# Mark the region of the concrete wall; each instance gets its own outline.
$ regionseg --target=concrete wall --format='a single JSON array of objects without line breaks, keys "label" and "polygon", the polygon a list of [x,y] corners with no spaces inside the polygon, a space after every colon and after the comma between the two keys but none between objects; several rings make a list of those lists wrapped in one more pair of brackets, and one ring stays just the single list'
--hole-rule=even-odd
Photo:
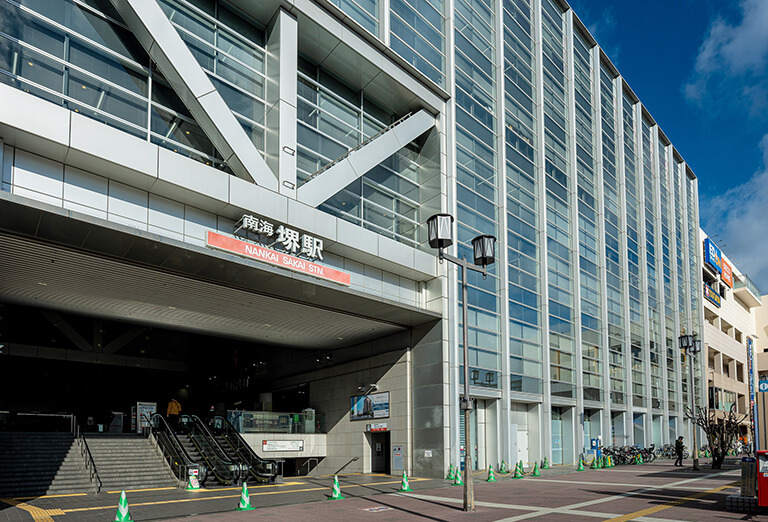
[{"label": "concrete wall", "polygon": [[[755,342],[755,352],[759,354],[764,352],[768,352],[768,295],[763,295],[761,300],[762,304],[754,310],[755,320],[755,331],[758,337]],[[758,363],[759,368],[768,371],[768,366],[762,366]]]},{"label": "concrete wall", "polygon": [[[344,467],[344,472],[371,472],[371,450],[366,433],[366,423],[386,423],[391,439],[391,445],[405,445],[407,456],[407,422],[409,402],[406,389],[407,377],[406,346],[399,349],[313,371],[282,380],[275,385],[279,387],[309,382],[310,405],[324,418],[324,425],[327,432],[326,458],[321,461],[316,471],[320,474],[334,473],[356,456],[358,460]],[[390,418],[354,421],[350,420],[350,398],[361,394],[358,388],[375,382],[379,388],[374,393],[390,392]]]},{"label": "concrete wall", "polygon": [[[296,375],[282,379],[274,385],[278,388],[309,383],[310,406],[323,416],[327,437],[327,457],[321,461],[316,471],[320,474],[334,473],[347,463],[344,472],[371,472],[371,441],[365,425],[372,423],[386,423],[390,438],[390,465],[392,446],[403,446],[403,466],[410,475],[436,477],[443,476],[445,471],[444,460],[447,454],[445,433],[447,429],[444,415],[447,408],[443,382],[445,361],[442,357],[441,321],[359,346],[347,348],[342,353],[334,354],[334,365],[311,370],[299,367]],[[359,387],[377,384],[376,393],[389,392],[390,414],[388,418],[354,421],[350,420],[350,398],[361,394]],[[358,358],[354,360],[343,360],[357,352]],[[355,456],[358,460],[350,463]]]},{"label": "concrete wall", "polygon": [[[75,212],[199,246],[204,246],[204,235],[207,229],[232,235],[236,219],[183,202],[182,191],[170,198],[157,194],[154,186],[148,190],[111,179],[106,171],[91,172],[5,144],[2,156],[3,190],[30,199]],[[422,306],[423,302],[421,286],[417,281],[325,250],[321,263],[351,274],[351,289],[413,306]],[[157,152],[174,160],[174,168],[203,171],[201,177],[210,173],[223,175],[216,170],[163,149]],[[349,232],[346,237],[353,238],[357,235],[376,237],[363,229],[345,222],[339,225]],[[103,125],[105,132],[120,132]],[[398,248],[412,249],[398,244]]]},{"label": "concrete wall", "polygon": [[[249,444],[256,454],[265,459],[297,458],[318,457],[325,457],[327,453],[327,434],[293,433],[242,433],[242,437]],[[263,451],[263,440],[282,441],[303,441],[303,451]]]}]

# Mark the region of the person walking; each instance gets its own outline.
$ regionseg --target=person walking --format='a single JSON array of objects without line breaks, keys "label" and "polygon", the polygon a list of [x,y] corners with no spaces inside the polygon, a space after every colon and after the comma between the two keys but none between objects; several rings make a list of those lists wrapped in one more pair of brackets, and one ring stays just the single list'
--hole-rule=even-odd
[{"label": "person walking", "polygon": [[167,407],[166,416],[169,422],[170,427],[174,432],[178,432],[179,423],[181,410],[181,404],[176,398],[172,398],[169,402]]},{"label": "person walking", "polygon": [[683,467],[682,461],[683,459],[684,446],[683,441],[683,436],[679,436],[675,444],[675,450],[677,457],[675,462],[675,466]]}]

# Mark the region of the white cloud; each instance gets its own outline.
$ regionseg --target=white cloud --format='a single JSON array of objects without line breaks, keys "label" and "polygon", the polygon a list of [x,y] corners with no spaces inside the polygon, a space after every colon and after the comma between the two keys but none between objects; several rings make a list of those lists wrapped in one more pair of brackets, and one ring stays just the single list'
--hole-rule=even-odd
[{"label": "white cloud", "polygon": [[745,273],[756,283],[763,293],[768,293],[768,218],[766,211],[766,203],[768,199],[768,134],[765,134],[759,145],[763,154],[763,166],[750,180],[741,185],[732,188],[720,195],[707,199],[702,199],[700,207],[701,221],[705,232],[710,236],[717,234],[726,244],[722,250],[731,259],[741,272]]},{"label": "white cloud", "polygon": [[716,18],[711,25],[708,35],[700,47],[695,63],[694,70],[688,83],[683,86],[683,93],[688,100],[697,104],[711,106],[713,99],[719,103],[732,101],[740,103],[746,102],[752,116],[758,116],[768,113],[768,105],[765,100],[765,96],[768,91],[768,0],[742,0],[740,4],[740,20],[733,25],[721,17]]}]

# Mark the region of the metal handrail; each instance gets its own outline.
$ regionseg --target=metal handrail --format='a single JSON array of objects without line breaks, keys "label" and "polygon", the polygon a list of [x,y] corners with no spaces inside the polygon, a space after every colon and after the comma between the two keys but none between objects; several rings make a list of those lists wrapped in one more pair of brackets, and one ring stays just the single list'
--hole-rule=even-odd
[{"label": "metal handrail", "polygon": [[86,471],[90,472],[89,478],[92,483],[97,482],[96,487],[97,492],[101,492],[102,484],[96,465],[85,438],[76,422],[73,423],[75,439],[80,449],[81,456],[85,462]]},{"label": "metal handrail", "polygon": [[413,112],[410,112],[405,115],[360,143],[356,147],[352,148],[336,159],[320,168],[316,172],[309,176],[298,185],[301,186],[307,183],[323,172],[329,169],[347,157],[352,153],[358,150],[386,132],[398,125],[411,116]]},{"label": "metal handrail", "polygon": [[163,456],[178,479],[182,481],[186,480],[189,475],[189,469],[194,468],[199,469],[200,476],[199,479],[203,483],[207,475],[207,469],[205,465],[198,464],[191,458],[169,426],[166,420],[162,415],[156,413],[149,417],[145,414],[141,414],[147,421],[150,431],[158,445],[162,449]]},{"label": "metal handrail", "polygon": [[351,459],[334,473],[337,474],[341,472],[343,470],[350,464],[360,459],[356,456]]},{"label": "metal handrail", "polygon": [[215,423],[221,420],[221,428],[225,439],[230,446],[240,459],[246,462],[249,466],[249,471],[256,478],[265,479],[270,482],[275,481],[279,474],[278,461],[265,459],[259,456],[235,428],[228,419],[220,416],[215,416],[211,421]]},{"label": "metal handrail", "polygon": [[201,419],[195,415],[182,416],[182,420],[186,418],[192,419],[192,425],[191,430],[187,433],[190,439],[211,471],[221,483],[226,484],[230,483],[239,484],[247,476],[249,466],[245,463],[231,461]]},{"label": "metal handrail", "polygon": [[317,470],[317,466],[319,465],[319,459],[316,457],[309,457],[298,469],[297,471],[300,472],[306,465],[307,469],[307,473],[306,474],[308,477],[311,471],[310,467],[310,463],[314,462],[315,463],[315,467],[311,469],[313,469]]}]

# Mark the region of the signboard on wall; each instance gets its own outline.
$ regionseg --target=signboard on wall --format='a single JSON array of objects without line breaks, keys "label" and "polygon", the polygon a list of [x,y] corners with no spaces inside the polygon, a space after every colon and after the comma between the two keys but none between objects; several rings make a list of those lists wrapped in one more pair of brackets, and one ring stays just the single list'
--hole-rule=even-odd
[{"label": "signboard on wall", "polygon": [[219,250],[264,262],[321,279],[348,286],[352,283],[350,274],[319,264],[252,243],[211,231],[206,232],[206,247]]},{"label": "signboard on wall", "polygon": [[389,407],[389,392],[380,393],[361,396],[351,396],[350,421],[385,418],[389,418],[390,414]]},{"label": "signboard on wall", "polygon": [[722,280],[728,287],[733,288],[733,278],[732,267],[728,262],[721,258],[722,275],[721,276]]},{"label": "signboard on wall", "polygon": [[266,452],[269,451],[304,451],[304,440],[262,440],[262,450]]},{"label": "signboard on wall", "polygon": [[704,286],[704,297],[714,304],[718,307],[722,306],[721,305],[721,296],[713,289],[709,285],[705,283]]},{"label": "signboard on wall", "polygon": [[132,423],[132,428],[135,424],[136,432],[141,432],[143,428],[149,428],[150,424],[148,419],[151,419],[151,416],[157,412],[157,402],[137,402],[135,407],[136,415],[136,423]]},{"label": "signboard on wall", "polygon": [[704,261],[717,271],[718,273],[722,272],[722,254],[718,247],[707,237],[704,242]]}]

